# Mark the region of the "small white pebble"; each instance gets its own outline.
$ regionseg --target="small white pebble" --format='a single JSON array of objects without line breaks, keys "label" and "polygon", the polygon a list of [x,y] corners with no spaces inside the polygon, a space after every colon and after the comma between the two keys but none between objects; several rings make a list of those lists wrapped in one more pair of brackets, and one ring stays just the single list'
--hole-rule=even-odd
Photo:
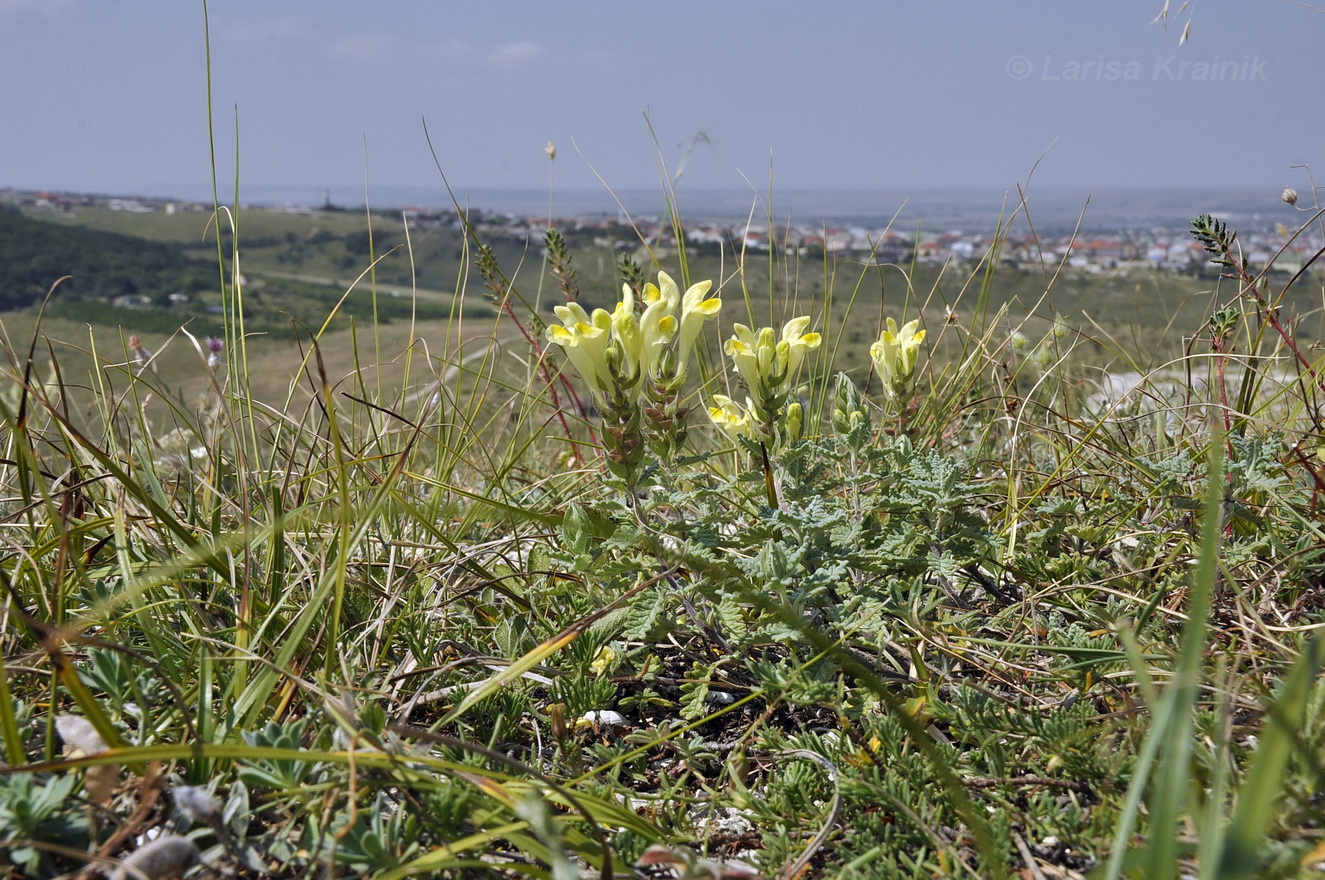
[{"label": "small white pebble", "polygon": [[583,724],[616,727],[625,725],[627,719],[621,714],[612,710],[591,710],[580,717],[579,722]]}]

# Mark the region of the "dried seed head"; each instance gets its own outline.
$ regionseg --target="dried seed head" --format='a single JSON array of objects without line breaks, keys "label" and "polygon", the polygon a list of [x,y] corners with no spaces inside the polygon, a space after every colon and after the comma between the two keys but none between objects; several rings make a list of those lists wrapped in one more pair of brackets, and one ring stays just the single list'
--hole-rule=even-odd
[{"label": "dried seed head", "polygon": [[1284,202],[1290,205],[1295,205],[1299,198],[1298,192],[1291,187],[1284,187],[1281,197]]},{"label": "dried seed head", "polygon": [[76,756],[86,756],[105,752],[108,748],[92,723],[82,716],[72,715],[60,715],[55,718],[56,729],[71,753],[75,752],[82,753]]},{"label": "dried seed head", "polygon": [[175,835],[163,835],[140,847],[121,861],[119,866],[112,875],[112,880],[127,880],[146,877],[150,880],[159,880],[181,874],[200,857],[199,849],[191,840]]},{"label": "dried seed head", "polygon": [[550,139],[545,146],[545,153],[549,161],[554,161],[556,154],[556,146]]},{"label": "dried seed head", "polygon": [[[109,750],[101,736],[87,718],[75,715],[59,715],[55,720],[57,731],[66,746],[66,755],[75,758],[99,754]],[[121,768],[115,763],[88,767],[84,779],[84,793],[90,801],[98,803],[108,800],[119,783]]]},{"label": "dried seed head", "polygon": [[222,806],[219,800],[203,786],[192,786],[176,785],[172,790],[174,802],[179,809],[192,820],[210,824],[221,819]]}]

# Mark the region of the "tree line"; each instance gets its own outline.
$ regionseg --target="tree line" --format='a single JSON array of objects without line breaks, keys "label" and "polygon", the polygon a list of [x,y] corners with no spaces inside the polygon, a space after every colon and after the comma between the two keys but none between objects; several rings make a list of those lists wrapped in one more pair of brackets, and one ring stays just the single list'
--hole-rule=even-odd
[{"label": "tree line", "polygon": [[70,276],[58,287],[55,297],[62,301],[97,299],[110,300],[120,296],[144,296],[157,305],[168,305],[170,293],[189,293],[215,287],[216,266],[190,258],[177,246],[129,236],[30,218],[14,207],[0,206],[0,311],[18,310],[40,301],[59,278]]}]

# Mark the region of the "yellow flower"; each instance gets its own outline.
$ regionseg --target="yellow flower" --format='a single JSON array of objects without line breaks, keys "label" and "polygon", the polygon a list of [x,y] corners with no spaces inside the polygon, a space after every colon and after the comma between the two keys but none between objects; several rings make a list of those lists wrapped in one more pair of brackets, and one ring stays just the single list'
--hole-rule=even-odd
[{"label": "yellow flower", "polygon": [[680,301],[679,288],[673,279],[665,272],[659,271],[659,284],[646,283],[643,292],[643,299],[646,307],[660,301],[664,301],[668,313],[673,312]]},{"label": "yellow flower", "polygon": [[811,321],[810,316],[801,316],[786,323],[783,328],[779,345],[779,360],[783,367],[782,371],[785,375],[785,381],[793,380],[807,352],[815,349],[821,344],[822,338],[818,332],[804,333]]},{"label": "yellow flower", "polygon": [[804,332],[812,318],[803,315],[784,324],[780,341],[771,327],[760,328],[757,332],[742,324],[733,324],[734,335],[724,344],[724,350],[733,360],[735,366],[754,398],[758,400],[780,393],[798,370],[807,352],[820,346],[821,334]]},{"label": "yellow flower", "polygon": [[569,360],[595,393],[609,394],[612,386],[611,374],[607,364],[607,348],[612,317],[604,310],[597,308],[591,316],[575,302],[553,309],[562,321],[562,325],[550,325],[547,330],[547,340],[563,347]]},{"label": "yellow flower", "polygon": [[752,424],[748,413],[730,398],[721,394],[713,394],[713,405],[707,408],[711,421],[733,440],[740,436],[752,436]]},{"label": "yellow flower", "polygon": [[617,304],[613,312],[614,317],[619,314],[629,315],[633,318],[635,314],[635,301],[634,292],[629,284],[623,284],[622,287],[621,299]]},{"label": "yellow flower", "polygon": [[641,375],[651,375],[662,350],[676,335],[678,327],[677,319],[671,312],[675,305],[664,298],[657,298],[647,306],[639,321],[642,339],[639,361]]},{"label": "yellow flower", "polygon": [[568,327],[577,323],[592,324],[592,318],[584,308],[575,302],[570,302],[564,305],[559,305],[554,308],[554,312],[561,321],[563,325]]},{"label": "yellow flower", "polygon": [[610,647],[605,645],[599,648],[589,666],[597,675],[602,676],[609,670],[616,659],[616,652]]},{"label": "yellow flower", "polygon": [[754,347],[760,375],[765,386],[773,390],[782,384],[785,379],[784,371],[779,369],[778,349],[776,335],[771,327],[764,327],[759,329],[755,337],[756,343]]},{"label": "yellow flower", "polygon": [[764,398],[764,383],[757,351],[758,342],[753,331],[745,325],[737,323],[733,325],[734,335],[724,343],[724,352],[732,358],[735,367],[753,397]]},{"label": "yellow flower", "polygon": [[803,426],[804,418],[803,405],[798,401],[793,401],[787,406],[784,418],[784,425],[787,438],[793,441],[800,438]]},{"label": "yellow flower", "polygon": [[722,305],[720,297],[704,298],[712,286],[712,281],[703,281],[691,286],[685,293],[682,299],[677,362],[684,371],[689,353],[699,335],[706,320],[717,315]]},{"label": "yellow flower", "polygon": [[643,338],[637,321],[634,314],[633,293],[627,284],[623,289],[623,299],[617,305],[611,315],[610,321],[613,338],[621,351],[622,357],[621,371],[628,382],[639,375],[638,371],[643,348]]},{"label": "yellow flower", "polygon": [[926,335],[925,329],[918,330],[919,320],[910,321],[899,330],[894,320],[890,317],[879,339],[870,348],[871,357],[883,383],[884,392],[890,400],[901,400],[909,395],[920,346]]}]

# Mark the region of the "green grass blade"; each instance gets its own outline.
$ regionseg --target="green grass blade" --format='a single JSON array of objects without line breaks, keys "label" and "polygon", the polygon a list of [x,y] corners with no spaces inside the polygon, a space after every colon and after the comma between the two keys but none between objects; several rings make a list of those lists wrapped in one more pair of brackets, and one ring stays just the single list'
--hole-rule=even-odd
[{"label": "green grass blade", "polygon": [[[1177,827],[1190,793],[1193,716],[1198,697],[1209,616],[1216,578],[1223,509],[1223,442],[1217,435],[1208,446],[1209,469],[1199,552],[1190,587],[1186,623],[1182,631],[1177,666],[1157,708],[1138,761],[1138,769],[1129,788],[1103,877],[1110,880],[1120,877],[1142,801],[1149,787],[1147,805],[1151,829],[1137,859],[1144,877],[1171,877],[1177,868]],[[1153,770],[1154,784],[1150,786],[1153,763],[1159,761]]]},{"label": "green grass blade", "polygon": [[1312,691],[1317,686],[1317,677],[1325,661],[1325,639],[1318,633],[1308,640],[1301,656],[1280,683],[1268,720],[1259,733],[1259,742],[1244,776],[1245,782],[1238,792],[1236,809],[1226,830],[1222,849],[1213,870],[1202,875],[1221,880],[1255,877],[1260,847],[1285,795],[1283,784],[1290,758],[1300,743],[1299,734],[1306,722]]},{"label": "green grass blade", "polygon": [[26,760],[9,685],[9,674],[5,662],[4,653],[0,650],[0,737],[3,741],[5,763],[12,765],[21,764]]}]

